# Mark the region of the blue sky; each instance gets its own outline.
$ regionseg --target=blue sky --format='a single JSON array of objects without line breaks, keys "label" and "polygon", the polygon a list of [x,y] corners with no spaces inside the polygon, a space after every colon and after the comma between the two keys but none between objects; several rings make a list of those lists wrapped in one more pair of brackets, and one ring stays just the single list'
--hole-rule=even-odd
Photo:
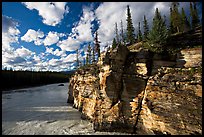
[{"label": "blue sky", "polygon": [[[151,27],[152,20],[156,7],[158,7],[160,12],[168,17],[169,13],[170,2],[121,2],[105,2],[103,3],[97,2],[27,2],[23,3],[19,2],[2,2],[2,68],[12,68],[15,70],[20,70],[51,71],[65,71],[74,69],[76,64],[75,62],[76,56],[76,49],[79,49],[80,54],[79,58],[83,62],[86,53],[87,47],[89,43],[93,46],[94,33],[97,27],[98,29],[98,36],[101,43],[101,51],[105,50],[105,45],[111,45],[113,37],[115,37],[114,32],[115,23],[116,21],[119,27],[121,19],[125,30],[126,26],[126,6],[130,5],[131,12],[136,35],[137,33],[137,24],[143,21],[143,16],[146,15],[149,24]],[[184,7],[186,14],[189,15],[189,2],[180,2],[180,8]],[[202,9],[201,5],[197,5],[199,12],[200,18],[202,18]]]}]

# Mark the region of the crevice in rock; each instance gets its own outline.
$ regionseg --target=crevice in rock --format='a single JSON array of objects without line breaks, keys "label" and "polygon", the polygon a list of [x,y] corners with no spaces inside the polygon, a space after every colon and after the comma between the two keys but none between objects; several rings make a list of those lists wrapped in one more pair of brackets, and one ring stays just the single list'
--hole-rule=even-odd
[{"label": "crevice in rock", "polygon": [[147,67],[147,76],[151,76],[152,69],[153,65],[153,59],[154,53],[150,51],[149,52],[149,58],[148,58],[146,63]]},{"label": "crevice in rock", "polygon": [[138,116],[136,118],[135,125],[134,123],[133,129],[133,133],[137,133],[137,127],[140,115],[140,113],[142,109],[143,102],[145,101],[146,93],[146,89],[145,91],[147,84],[147,82],[149,78],[147,80],[146,78],[145,84],[145,88],[143,92],[142,98],[140,99],[138,107],[139,111],[138,112]]}]

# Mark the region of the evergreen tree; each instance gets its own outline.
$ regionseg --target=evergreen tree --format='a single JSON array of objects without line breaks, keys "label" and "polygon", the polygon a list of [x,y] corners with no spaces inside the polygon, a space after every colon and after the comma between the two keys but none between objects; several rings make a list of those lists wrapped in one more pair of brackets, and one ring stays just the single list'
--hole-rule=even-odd
[{"label": "evergreen tree", "polygon": [[139,21],[138,28],[138,35],[137,40],[138,38],[138,42],[142,41],[142,34],[140,28],[140,23]]},{"label": "evergreen tree", "polygon": [[125,38],[123,28],[123,23],[121,19],[121,41],[124,45],[125,43]]},{"label": "evergreen tree", "polygon": [[169,34],[173,34],[176,33],[176,30],[173,24],[173,11],[171,6],[170,8],[170,21],[169,30]]},{"label": "evergreen tree", "polygon": [[88,57],[88,63],[91,64],[91,52],[92,50],[90,45],[89,43],[87,51]]},{"label": "evergreen tree", "polygon": [[76,53],[76,69],[80,68],[79,67],[79,52],[77,48]]},{"label": "evergreen tree", "polygon": [[164,45],[165,46],[168,35],[168,31],[164,20],[160,14],[160,11],[159,13],[158,8],[156,8],[155,15],[153,19],[153,21],[152,28],[148,36],[149,49],[154,52],[160,53],[164,51],[165,49]]},{"label": "evergreen tree", "polygon": [[194,21],[193,17],[194,19],[194,12],[192,2],[190,2],[190,10],[191,20],[191,24],[192,28],[191,26],[192,29],[194,25],[195,27],[194,23],[193,19]]},{"label": "evergreen tree", "polygon": [[86,65],[90,64],[89,63],[89,56],[87,52],[86,57]]},{"label": "evergreen tree", "polygon": [[114,37],[112,44],[112,49],[115,49],[117,45],[116,40]]},{"label": "evergreen tree", "polygon": [[84,56],[83,61],[83,66],[87,65],[86,64],[86,60]]},{"label": "evergreen tree", "polygon": [[126,38],[128,43],[132,44],[135,43],[135,38],[134,29],[131,16],[129,5],[127,7],[127,21],[126,19],[127,23],[127,37]]},{"label": "evergreen tree", "polygon": [[100,42],[98,40],[98,34],[96,30],[95,39],[94,37],[95,43],[95,48],[97,55],[98,53],[98,59],[100,56],[100,43],[99,45]]},{"label": "evergreen tree", "polygon": [[92,51],[92,63],[95,63],[95,51],[93,46]]},{"label": "evergreen tree", "polygon": [[172,2],[172,20],[173,26],[176,30],[176,32],[180,32],[181,30],[181,16],[178,10],[179,4],[178,2]]},{"label": "evergreen tree", "polygon": [[182,6],[182,15],[181,13],[182,19],[182,31],[184,32],[190,30],[190,24],[187,18],[184,10]]},{"label": "evergreen tree", "polygon": [[199,23],[199,19],[196,6],[196,4],[194,1],[194,7],[192,6],[192,2],[190,2],[190,11],[192,23],[192,28],[195,28]]},{"label": "evergreen tree", "polygon": [[196,2],[192,2],[194,3],[194,8],[195,20],[195,26],[199,25],[199,19],[198,12],[196,6]]},{"label": "evergreen tree", "polygon": [[115,23],[115,30],[116,40],[117,46],[120,42],[118,32],[117,23]]},{"label": "evergreen tree", "polygon": [[149,28],[146,18],[146,16],[144,14],[144,19],[143,24],[144,32],[143,36],[144,40],[147,40],[147,37],[149,32]]}]

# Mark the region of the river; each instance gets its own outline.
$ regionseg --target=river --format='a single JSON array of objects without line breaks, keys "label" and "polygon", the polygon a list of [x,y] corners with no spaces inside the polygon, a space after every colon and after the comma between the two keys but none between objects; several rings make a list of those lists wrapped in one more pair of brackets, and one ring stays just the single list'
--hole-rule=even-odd
[{"label": "river", "polygon": [[68,83],[64,83],[63,82],[64,86],[58,86],[59,84],[53,84],[36,87],[7,91],[3,91],[2,98],[2,134],[5,135],[128,135],[127,133],[111,132],[95,132],[93,129],[93,125],[89,121],[81,119],[81,115],[78,110],[73,108],[71,104],[67,104],[66,101],[67,101]]}]

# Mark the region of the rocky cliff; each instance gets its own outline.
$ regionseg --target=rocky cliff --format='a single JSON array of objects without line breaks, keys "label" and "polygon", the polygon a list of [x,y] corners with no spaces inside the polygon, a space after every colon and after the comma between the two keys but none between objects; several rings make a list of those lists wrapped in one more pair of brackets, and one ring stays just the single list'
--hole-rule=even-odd
[{"label": "rocky cliff", "polygon": [[[119,47],[102,54],[97,64],[91,65],[78,70],[72,77],[70,80],[68,96],[68,102],[73,104],[73,106],[81,111],[82,114],[82,118],[89,119],[93,124],[95,130],[102,131],[113,131],[126,132],[138,134],[202,134],[202,76],[202,58],[201,49],[191,49],[191,51],[195,50],[194,54],[188,54],[188,52],[182,51],[173,59],[164,59],[159,56],[161,55],[152,55],[145,49],[131,50],[124,46]],[[190,61],[191,56],[193,56],[194,61]],[[183,60],[182,64],[179,60]]]}]

